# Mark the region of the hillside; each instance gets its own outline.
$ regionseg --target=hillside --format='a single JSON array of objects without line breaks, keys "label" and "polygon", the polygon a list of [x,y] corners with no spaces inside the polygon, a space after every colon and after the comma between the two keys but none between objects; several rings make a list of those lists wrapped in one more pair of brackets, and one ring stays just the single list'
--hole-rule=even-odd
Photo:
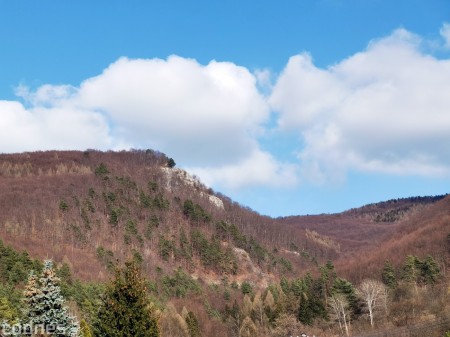
[{"label": "hillside", "polygon": [[[317,245],[302,233],[294,238],[284,231],[280,231],[274,220],[260,215],[233,202],[229,198],[215,193],[182,170],[168,167],[169,158],[160,152],[149,151],[111,152],[88,151],[82,152],[39,152],[0,156],[0,208],[1,238],[7,243],[18,249],[24,249],[34,256],[42,258],[50,257],[56,260],[69,262],[76,276],[87,280],[104,279],[107,274],[106,268],[114,261],[133,256],[143,260],[149,277],[153,277],[157,267],[167,271],[180,266],[213,282],[219,281],[224,273],[240,282],[246,278],[268,282],[281,273],[291,273],[312,265],[310,259],[297,259],[298,253],[289,251],[290,247],[301,247],[307,241],[313,252]],[[264,278],[254,275],[257,270]],[[212,251],[205,257],[205,251]]]},{"label": "hillside", "polygon": [[445,198],[446,194],[439,196],[415,197],[390,200],[364,206],[336,214],[327,214],[300,216],[291,216],[278,219],[280,223],[294,230],[313,230],[321,235],[332,239],[339,248],[342,257],[347,257],[359,253],[360,250],[370,250],[371,247],[379,247],[382,243],[386,241],[399,230],[400,224],[411,223],[415,223],[413,220],[423,212],[431,205]]},{"label": "hillside", "polygon": [[[89,324],[93,324],[103,283],[111,278],[112,270],[130,259],[139,264],[148,283],[149,292],[162,314],[162,319],[172,319],[187,308],[193,311],[205,336],[242,336],[241,330],[276,336],[290,326],[314,331],[321,336],[334,336],[339,332],[332,310],[327,303],[336,291],[346,295],[351,302],[352,331],[362,333],[367,329],[367,317],[362,298],[358,297],[355,288],[367,278],[386,281],[382,276],[387,260],[392,266],[392,278],[396,280],[390,291],[392,306],[399,314],[377,319],[386,327],[408,325],[411,319],[433,321],[439,317],[445,318],[449,309],[445,303],[450,252],[450,196],[416,197],[386,201],[357,208],[341,213],[273,218],[262,216],[203,185],[198,179],[177,168],[173,159],[154,150],[110,152],[84,151],[55,151],[0,155],[0,232],[1,246],[0,267],[3,272],[0,296],[15,304],[15,312],[20,312],[19,293],[29,268],[35,268],[40,263],[29,258],[55,260],[64,281],[66,294]],[[407,278],[405,272],[408,261],[413,261],[414,276]],[[12,296],[8,291],[12,285],[16,289]]]},{"label": "hillside", "polygon": [[[274,219],[262,216],[222,195],[215,193],[185,171],[166,165],[171,158],[157,151],[102,152],[93,150],[82,152],[75,151],[57,152],[53,151],[5,155],[0,155],[0,207],[1,239],[19,249],[24,249],[39,258],[51,257],[58,261],[69,261],[76,275],[84,279],[104,279],[107,274],[106,267],[113,261],[135,255],[153,263],[145,265],[150,277],[154,275],[155,267],[170,269],[180,266],[216,282],[224,272],[239,282],[258,271],[267,277],[266,281],[278,279],[280,275],[295,275],[329,259],[337,261],[369,252],[384,245],[392,246],[391,237],[402,236],[406,228],[415,228],[430,218],[443,217],[442,213],[426,209],[446,196],[405,198],[367,205],[338,214],[296,216]],[[214,241],[219,255],[227,252],[229,261],[222,261],[221,267],[202,259],[201,247],[189,242],[191,251],[197,249],[197,253],[186,259],[182,241],[191,241],[193,234],[199,240]]]},{"label": "hillside", "polygon": [[444,275],[446,275],[450,260],[450,196],[440,196],[433,198],[428,198],[427,206],[422,205],[414,205],[414,209],[403,219],[398,221],[390,235],[384,240],[378,243],[373,250],[368,249],[360,253],[359,259],[354,259],[351,261],[339,261],[338,265],[342,271],[350,275],[351,279],[359,280],[364,277],[368,277],[370,272],[377,268],[387,260],[391,261],[394,266],[400,266],[408,255],[416,255],[423,258],[429,255],[436,257],[438,263]]}]

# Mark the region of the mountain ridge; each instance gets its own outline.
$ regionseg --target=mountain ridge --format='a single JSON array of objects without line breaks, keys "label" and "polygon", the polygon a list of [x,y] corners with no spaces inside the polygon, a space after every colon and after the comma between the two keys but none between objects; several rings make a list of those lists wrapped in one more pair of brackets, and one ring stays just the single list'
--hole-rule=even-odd
[{"label": "mountain ridge", "polygon": [[[321,261],[347,259],[370,247],[377,247],[395,233],[399,223],[447,196],[414,197],[389,200],[366,205],[336,214],[304,215],[275,218],[263,216],[210,189],[185,171],[167,165],[169,158],[164,154],[150,149],[113,152],[89,151],[51,151],[0,155],[1,208],[0,221],[3,225],[0,234],[7,243],[41,257],[47,246],[47,239],[51,239],[54,257],[60,261],[70,261],[77,275],[87,279],[104,278],[107,273],[103,266],[111,262],[111,251],[115,258],[124,259],[126,251],[171,267],[178,264],[188,267],[187,261],[176,262],[177,241],[180,235],[201,234],[208,240],[214,237],[220,241],[218,250],[232,247],[228,255],[236,257],[236,249],[246,249],[258,264],[276,263],[275,274],[303,272]],[[191,265],[190,269],[202,269],[201,256],[194,256],[195,267]],[[89,268],[98,272],[84,271],[80,261],[89,261]],[[160,251],[163,244],[168,244],[169,257]],[[97,254],[103,249],[110,258]],[[218,225],[222,221],[227,228],[218,229]],[[151,230],[161,236],[151,238]],[[246,242],[239,242],[239,236],[245,237]],[[102,234],[106,230],[111,234],[106,237]]]}]

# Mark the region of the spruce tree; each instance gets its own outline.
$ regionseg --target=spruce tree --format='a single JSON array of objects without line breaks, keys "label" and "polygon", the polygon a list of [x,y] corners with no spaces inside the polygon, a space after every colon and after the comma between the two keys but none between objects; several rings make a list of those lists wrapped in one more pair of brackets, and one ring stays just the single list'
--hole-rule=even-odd
[{"label": "spruce tree", "polygon": [[69,315],[68,308],[64,306],[65,300],[61,294],[61,290],[59,286],[59,278],[56,277],[52,261],[44,261],[44,267],[39,281],[34,273],[30,274],[24,293],[25,314],[25,318],[24,324],[28,324],[34,330],[38,327],[51,335],[58,337],[72,337],[79,336],[79,328],[75,318]]},{"label": "spruce tree", "polygon": [[396,288],[397,284],[396,274],[393,266],[391,262],[387,260],[386,259],[382,272],[382,280],[385,285],[392,289]]},{"label": "spruce tree", "polygon": [[420,270],[421,262],[417,257],[412,255],[408,255],[406,258],[405,263],[403,267],[403,271],[402,276],[403,280],[413,283],[417,283],[417,282],[419,275]]},{"label": "spruce tree", "polygon": [[96,335],[104,337],[159,337],[159,331],[157,321],[150,306],[151,304],[146,293],[145,282],[141,276],[140,271],[136,264],[132,262],[127,262],[124,268],[116,270],[115,278],[107,287],[102,305],[99,310],[97,319],[94,326]]},{"label": "spruce tree", "polygon": [[423,283],[426,284],[435,284],[438,278],[440,273],[440,269],[438,264],[437,263],[433,258],[431,255],[428,255],[425,260],[421,263],[421,278]]},{"label": "spruce tree", "polygon": [[[344,296],[348,303],[351,310],[351,313],[355,314],[357,313],[359,309],[359,305],[358,300],[355,289],[352,283],[344,279],[337,277],[334,282],[334,284],[332,290],[332,294],[341,294]],[[349,319],[351,318],[350,316]]]}]

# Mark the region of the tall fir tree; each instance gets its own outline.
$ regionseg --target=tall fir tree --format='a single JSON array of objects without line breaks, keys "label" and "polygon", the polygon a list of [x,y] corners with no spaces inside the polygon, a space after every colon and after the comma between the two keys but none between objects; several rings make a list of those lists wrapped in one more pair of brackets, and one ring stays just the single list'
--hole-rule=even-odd
[{"label": "tall fir tree", "polygon": [[391,289],[393,289],[397,287],[397,282],[395,270],[392,264],[389,260],[386,260],[382,271],[382,280],[385,285]]},{"label": "tall fir tree", "polygon": [[60,280],[56,277],[52,261],[48,260],[44,262],[44,267],[40,278],[38,279],[34,273],[31,273],[24,291],[24,296],[25,312],[23,326],[28,325],[34,333],[38,328],[43,335],[44,332],[57,337],[79,337],[79,327],[75,318],[69,315],[59,284]]},{"label": "tall fir tree", "polygon": [[145,280],[141,277],[140,270],[134,262],[127,262],[124,268],[116,270],[115,278],[107,287],[102,305],[99,310],[97,319],[94,325],[95,334],[104,337],[159,337],[159,332],[158,323],[151,308],[151,304],[146,293]]},{"label": "tall fir tree", "polygon": [[438,264],[431,255],[428,255],[421,265],[421,279],[422,283],[427,284],[435,284],[440,274],[440,269]]},{"label": "tall fir tree", "polygon": [[414,283],[416,283],[418,279],[420,272],[420,268],[421,262],[417,257],[412,255],[408,255],[405,260],[402,273],[402,279],[407,282]]}]

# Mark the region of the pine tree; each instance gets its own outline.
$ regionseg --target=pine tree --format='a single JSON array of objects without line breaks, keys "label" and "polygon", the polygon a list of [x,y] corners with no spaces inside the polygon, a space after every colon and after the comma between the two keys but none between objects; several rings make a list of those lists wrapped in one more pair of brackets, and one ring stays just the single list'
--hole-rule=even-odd
[{"label": "pine tree", "polygon": [[68,312],[68,308],[64,306],[65,300],[61,294],[61,290],[59,286],[59,278],[56,277],[52,261],[44,261],[44,267],[39,281],[34,273],[30,274],[24,293],[25,315],[25,320],[24,324],[28,324],[34,331],[37,327],[57,337],[72,337],[79,336],[79,328],[75,318],[70,316]]},{"label": "pine tree", "polygon": [[408,255],[406,258],[403,268],[402,278],[406,281],[408,282],[412,282],[416,283],[419,275],[420,266],[421,262],[417,257],[412,255]]},{"label": "pine tree", "polygon": [[423,283],[428,284],[432,284],[436,283],[440,273],[440,269],[439,266],[433,258],[432,256],[428,255],[421,265],[421,277],[423,281]]},{"label": "pine tree", "polygon": [[124,268],[116,270],[115,278],[107,287],[102,305],[99,310],[98,317],[94,325],[96,335],[104,337],[159,337],[159,332],[158,325],[146,293],[145,283],[136,264],[132,262],[127,262]]},{"label": "pine tree", "polygon": [[356,314],[358,312],[359,306],[358,300],[355,289],[352,283],[344,279],[337,277],[335,280],[332,290],[332,294],[342,294],[346,299],[348,303],[350,311],[349,310],[349,315],[348,319],[350,320],[352,314]]},{"label": "pine tree", "polygon": [[308,274],[305,278],[305,283],[307,286],[306,291],[302,293],[297,311],[298,319],[300,322],[306,325],[312,325],[314,319],[321,317],[324,318],[326,317],[326,308],[322,298],[323,283],[321,279],[312,280]]},{"label": "pine tree", "polygon": [[168,158],[167,163],[167,167],[172,168],[173,168],[177,165],[176,164],[173,158]]},{"label": "pine tree", "polygon": [[327,303],[328,298],[332,292],[332,287],[337,276],[333,263],[329,260],[325,265],[319,267],[320,275],[321,290],[324,302]]},{"label": "pine tree", "polygon": [[395,271],[393,266],[391,262],[387,260],[386,259],[382,272],[382,280],[384,284],[388,287],[392,289],[396,288],[397,284],[397,281]]}]

